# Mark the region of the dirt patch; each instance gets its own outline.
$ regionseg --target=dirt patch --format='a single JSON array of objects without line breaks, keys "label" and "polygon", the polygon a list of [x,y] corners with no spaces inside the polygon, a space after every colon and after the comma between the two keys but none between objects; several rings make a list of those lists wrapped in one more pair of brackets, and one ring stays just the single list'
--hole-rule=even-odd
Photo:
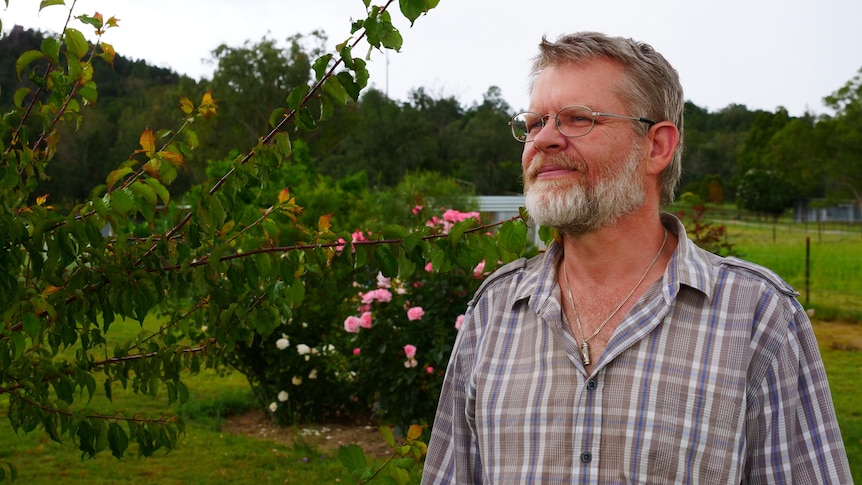
[{"label": "dirt patch", "polygon": [[391,455],[391,448],[385,443],[376,426],[361,423],[352,425],[342,424],[302,425],[286,427],[281,427],[270,418],[264,411],[256,410],[251,410],[241,414],[228,418],[222,427],[222,431],[234,434],[242,435],[269,440],[287,445],[292,447],[297,444],[305,444],[327,454],[334,455],[341,445],[357,444],[362,448],[367,456],[382,457]]},{"label": "dirt patch", "polygon": [[[383,440],[377,427],[370,423],[346,424],[329,424],[280,427],[264,411],[252,410],[241,414],[228,418],[221,429],[226,432],[274,441],[291,446],[304,443],[325,453],[334,455],[341,445],[358,444],[368,456],[382,457],[390,455],[391,450]],[[813,321],[812,325],[819,343],[824,347],[843,350],[862,351],[862,324],[842,322],[833,322]]]},{"label": "dirt patch", "polygon": [[862,351],[862,324],[842,322],[827,322],[813,321],[812,325],[819,344],[823,347],[841,350],[849,350]]}]

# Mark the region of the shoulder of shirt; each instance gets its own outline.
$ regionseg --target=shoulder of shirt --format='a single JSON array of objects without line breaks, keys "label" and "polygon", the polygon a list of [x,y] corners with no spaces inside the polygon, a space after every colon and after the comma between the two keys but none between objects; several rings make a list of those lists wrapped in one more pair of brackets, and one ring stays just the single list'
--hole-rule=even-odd
[{"label": "shoulder of shirt", "polygon": [[507,281],[517,273],[522,271],[532,262],[536,262],[542,258],[536,257],[531,258],[521,258],[506,264],[496,270],[484,280],[473,296],[469,303],[470,306],[480,299],[483,294],[490,288],[499,283]]},{"label": "shoulder of shirt", "polygon": [[794,297],[800,295],[797,291],[772,270],[754,263],[734,257],[726,257],[720,259],[719,265],[730,269],[761,281],[773,287],[778,291],[788,296]]}]

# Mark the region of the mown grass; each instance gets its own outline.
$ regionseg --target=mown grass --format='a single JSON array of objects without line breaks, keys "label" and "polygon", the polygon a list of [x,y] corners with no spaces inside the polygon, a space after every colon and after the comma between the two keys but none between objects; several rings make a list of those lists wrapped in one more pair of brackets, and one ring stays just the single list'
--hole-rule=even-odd
[{"label": "mown grass", "polygon": [[[101,395],[96,397],[90,407],[111,412],[116,409],[139,411],[150,416],[157,416],[167,411],[181,416],[186,421],[186,435],[174,452],[138,459],[133,444],[122,461],[105,452],[92,459],[83,459],[72,442],[54,443],[41,431],[15,436],[7,420],[0,418],[0,462],[12,462],[18,469],[18,483],[29,484],[82,483],[93,484],[163,484],[352,483],[349,475],[334,456],[328,456],[302,443],[290,446],[278,442],[222,432],[220,428],[225,418],[256,405],[243,376],[233,373],[223,375],[207,370],[185,379],[190,391],[190,400],[182,406],[168,407],[164,391],[156,399],[114,389],[114,402],[110,403]],[[862,234],[858,229],[837,227],[818,230],[818,226],[779,224],[773,228],[773,224],[721,221],[728,226],[728,237],[743,257],[771,268],[801,292],[805,290],[805,237],[811,240],[810,300],[807,307],[815,309],[815,331],[818,335],[838,417],[855,482],[862,483],[862,414],[859,407],[858,376],[862,375],[862,346],[842,342],[862,342]],[[134,322],[112,326],[111,338],[120,339],[133,337],[140,329]],[[827,334],[824,326],[816,323],[825,318],[850,322]],[[0,398],[0,411],[5,411],[7,402]]]},{"label": "mown grass", "polygon": [[[812,224],[739,222],[722,221],[728,229],[728,239],[742,258],[752,261],[772,269],[796,289],[800,293],[799,300],[808,308],[813,310],[817,319],[862,322],[862,232],[858,226],[832,225],[824,227]],[[806,277],[806,244],[808,244],[808,273]]]},{"label": "mown grass", "polygon": [[[106,451],[92,459],[84,458],[69,438],[63,444],[52,441],[42,430],[15,435],[5,414],[9,398],[0,398],[0,410],[4,417],[0,421],[0,462],[10,462],[17,468],[18,476],[16,483],[29,484],[85,483],[89,485],[118,483],[131,484],[207,484],[220,483],[243,484],[276,483],[349,483],[349,475],[338,460],[302,443],[295,446],[220,431],[220,427],[227,417],[256,406],[245,377],[237,373],[219,374],[212,370],[205,370],[197,375],[189,375],[184,381],[190,389],[190,399],[183,405],[168,406],[164,389],[155,397],[138,395],[114,385],[112,403],[101,392],[86,406],[101,412],[139,412],[142,416],[155,417],[168,413],[179,415],[186,423],[186,432],[177,449],[167,454],[160,450],[151,458],[137,458],[135,445],[131,443],[125,457],[119,461]],[[109,334],[115,340],[134,337],[141,329],[136,322],[124,322],[113,325]]]}]

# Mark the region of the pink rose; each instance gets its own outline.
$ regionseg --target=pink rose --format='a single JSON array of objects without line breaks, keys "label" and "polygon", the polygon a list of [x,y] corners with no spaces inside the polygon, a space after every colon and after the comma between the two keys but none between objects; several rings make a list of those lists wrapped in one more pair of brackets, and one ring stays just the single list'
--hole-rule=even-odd
[{"label": "pink rose", "polygon": [[473,273],[474,277],[480,277],[483,275],[485,264],[485,260],[483,260],[473,269]]},{"label": "pink rose", "polygon": [[426,272],[433,272],[433,266],[431,262],[430,262],[426,264],[424,269],[425,269]]},{"label": "pink rose", "polygon": [[413,321],[422,319],[424,315],[424,311],[422,307],[415,306],[417,307],[410,307],[407,311],[408,320]]},{"label": "pink rose", "polygon": [[346,332],[351,333],[358,333],[361,325],[361,320],[354,316],[350,316],[345,319],[344,324],[344,328]]},{"label": "pink rose", "polygon": [[337,242],[339,243],[336,247],[336,251],[339,252],[339,253],[343,251],[345,243],[345,240],[342,238],[338,238]]},{"label": "pink rose", "polygon": [[412,212],[415,215],[417,215],[422,211],[423,207],[419,205],[417,205],[413,207]]},{"label": "pink rose", "polygon": [[362,231],[357,231],[351,234],[353,243],[354,242],[358,242],[365,241],[366,239]]},{"label": "pink rose", "polygon": [[359,356],[361,352],[360,347],[359,349],[358,347],[353,349],[353,355],[355,356]]},{"label": "pink rose", "polygon": [[390,288],[391,286],[391,278],[386,277],[381,274],[383,273],[378,272],[377,277],[377,284],[378,288]]},{"label": "pink rose", "polygon": [[458,330],[460,330],[461,326],[462,326],[465,316],[463,313],[456,318],[455,327]]},{"label": "pink rose", "polygon": [[416,350],[417,350],[415,346],[410,344],[408,344],[403,347],[405,354],[408,359],[412,359],[414,358],[416,354]]},{"label": "pink rose", "polygon": [[375,290],[376,295],[375,297],[377,301],[382,302],[390,302],[392,298],[392,294],[389,290],[382,288]]},{"label": "pink rose", "polygon": [[433,374],[434,370],[434,368],[430,366],[429,366],[425,369],[428,374]]},{"label": "pink rose", "polygon": [[452,209],[446,211],[443,215],[443,219],[448,222],[455,223],[463,221],[467,219],[472,218],[480,220],[480,214],[477,212],[462,212]]},{"label": "pink rose", "polygon": [[360,322],[359,325],[363,328],[368,329],[372,328],[372,316],[371,312],[364,312],[359,318]]}]

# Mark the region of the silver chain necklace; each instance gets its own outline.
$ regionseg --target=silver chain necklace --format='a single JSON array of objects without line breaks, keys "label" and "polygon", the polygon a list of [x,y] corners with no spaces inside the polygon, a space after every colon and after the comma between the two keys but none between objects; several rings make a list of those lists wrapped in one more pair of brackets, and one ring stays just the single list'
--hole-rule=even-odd
[{"label": "silver chain necklace", "polygon": [[665,228],[663,241],[658,251],[641,277],[636,284],[625,298],[604,320],[589,337],[585,337],[579,317],[574,305],[574,301],[569,282],[565,261],[565,258],[562,263],[568,298],[570,309],[574,316],[582,342],[580,350],[582,359],[584,365],[590,365],[591,363],[589,340],[599,334],[606,325],[626,303],[630,299],[657,261],[662,252],[668,238],[668,232]]}]

